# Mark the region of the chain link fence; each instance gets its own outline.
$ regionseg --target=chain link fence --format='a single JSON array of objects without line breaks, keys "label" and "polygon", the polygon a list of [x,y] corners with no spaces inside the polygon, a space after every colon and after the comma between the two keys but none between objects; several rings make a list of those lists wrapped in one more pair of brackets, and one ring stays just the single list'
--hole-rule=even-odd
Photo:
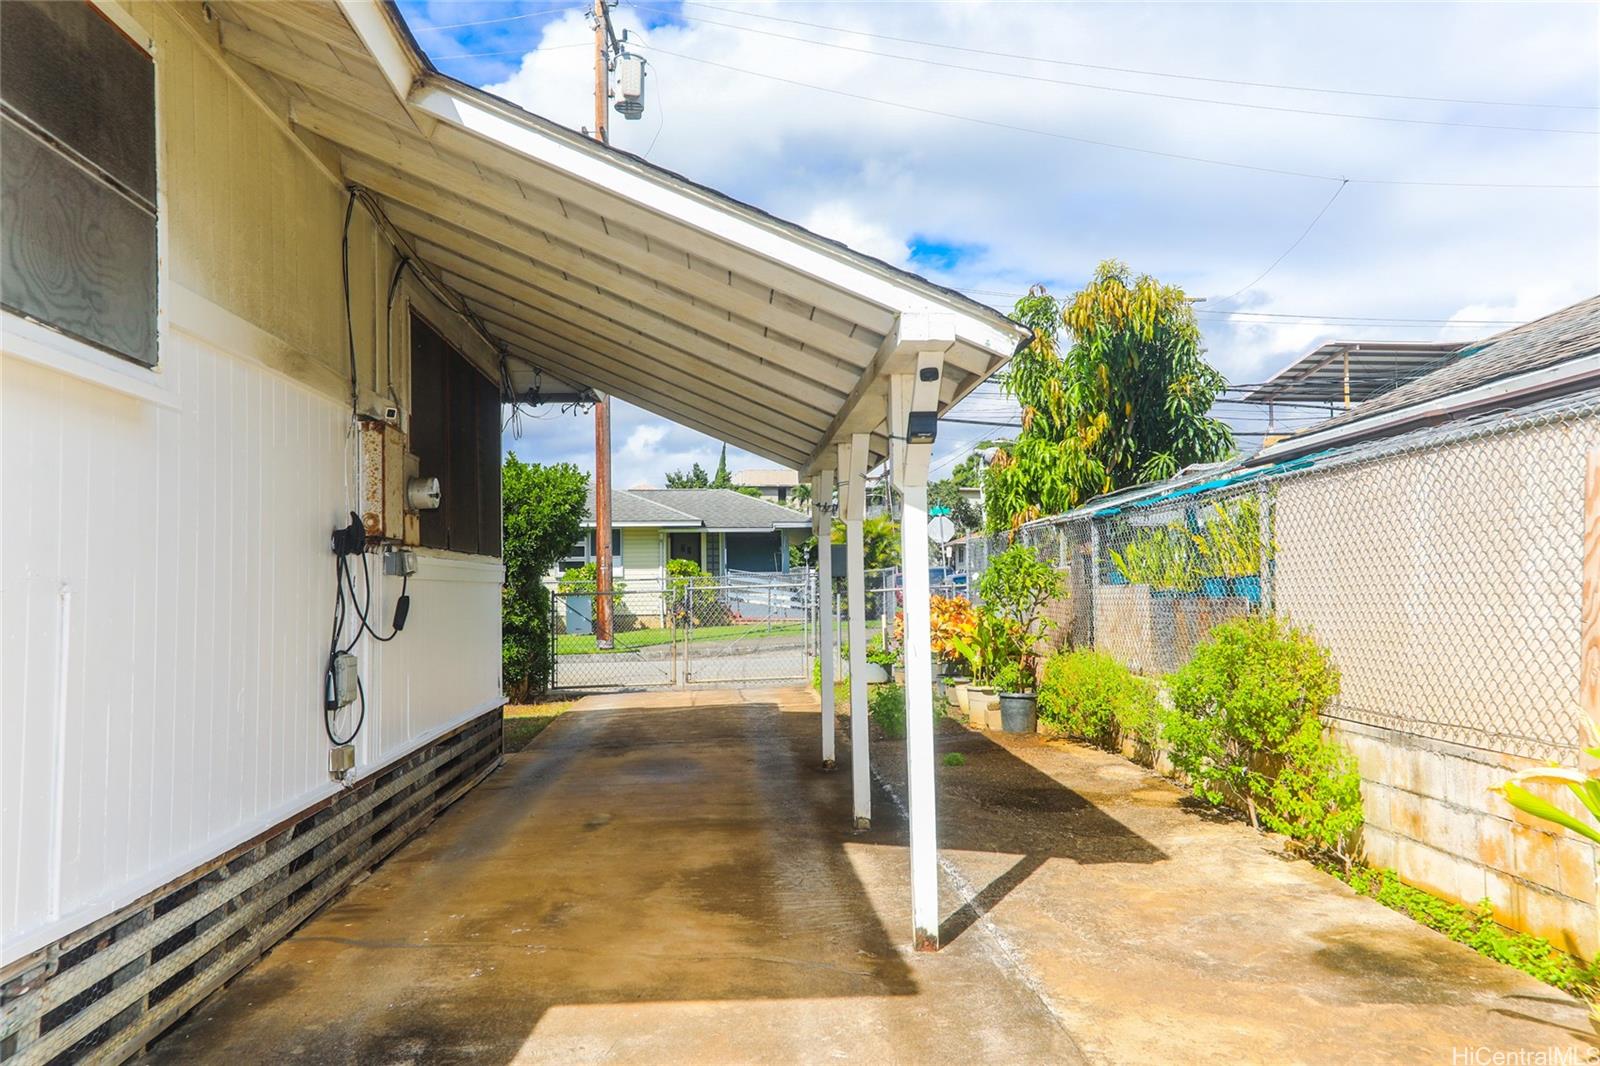
[{"label": "chain link fence", "polygon": [[[616,582],[606,597],[599,596],[595,582],[563,580],[554,589],[550,630],[554,644],[552,689],[650,688],[677,684],[678,670],[674,632],[674,595],[665,580]],[[602,606],[609,604],[612,632],[609,648],[596,636]]]},{"label": "chain link fence", "polygon": [[[1180,667],[1215,626],[1229,619],[1270,611],[1310,631],[1329,648],[1342,674],[1342,692],[1329,716],[1505,754],[1573,763],[1582,741],[1579,702],[1580,620],[1585,456],[1600,445],[1600,392],[1511,413],[1489,416],[1320,453],[1274,467],[1230,467],[1115,496],[1080,510],[1023,526],[1016,536],[1061,570],[1067,592],[1050,606],[1056,647],[1090,647],[1109,653],[1143,675],[1160,676]],[[969,548],[975,585],[988,558],[1012,542],[1005,536]]]},{"label": "chain link fence", "polygon": [[[561,580],[553,589],[551,626],[554,669],[552,688],[563,690],[637,689],[697,684],[784,683],[808,677],[814,618],[814,583],[804,571],[795,574],[618,581],[607,595],[599,596],[595,582]],[[600,608],[605,603],[611,607],[611,638],[609,644],[597,638]]]},{"label": "chain link fence", "polygon": [[747,581],[729,584],[691,583],[685,587],[678,618],[686,684],[726,685],[791,683],[808,677],[813,623],[815,581],[785,576],[785,580]]}]

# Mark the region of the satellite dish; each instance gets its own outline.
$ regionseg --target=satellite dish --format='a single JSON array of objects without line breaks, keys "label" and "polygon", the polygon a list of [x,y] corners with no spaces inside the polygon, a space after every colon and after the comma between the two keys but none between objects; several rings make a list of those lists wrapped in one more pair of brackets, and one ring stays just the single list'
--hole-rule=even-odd
[{"label": "satellite dish", "polygon": [[929,539],[942,545],[948,543],[955,536],[955,526],[949,517],[939,516],[929,520],[927,532]]}]

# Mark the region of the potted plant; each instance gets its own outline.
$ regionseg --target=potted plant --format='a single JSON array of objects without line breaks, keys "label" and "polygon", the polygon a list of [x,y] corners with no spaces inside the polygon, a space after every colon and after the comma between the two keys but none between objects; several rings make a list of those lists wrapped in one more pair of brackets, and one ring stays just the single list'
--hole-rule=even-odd
[{"label": "potted plant", "polygon": [[965,686],[965,709],[970,725],[979,728],[998,728],[998,701],[994,681],[997,669],[1016,652],[1003,619],[986,609],[977,612],[970,638],[952,637],[952,645],[965,661],[973,681]]},{"label": "potted plant", "polygon": [[992,619],[991,625],[1002,637],[992,643],[991,678],[998,692],[997,707],[999,727],[1008,732],[1033,732],[1036,724],[1036,646],[1053,624],[1042,616],[1044,605],[1062,594],[1062,576],[1027,547],[1018,544],[994,557],[978,586],[984,604],[983,613]]},{"label": "potted plant", "polygon": [[994,682],[996,690],[996,725],[1000,730],[1010,733],[1036,732],[1037,718],[1037,695],[1034,674],[1019,661],[1010,661],[997,672]]},{"label": "potted plant", "polygon": [[898,663],[898,657],[892,649],[886,646],[881,638],[869,641],[865,654],[865,676],[867,684],[881,684],[890,682]]}]

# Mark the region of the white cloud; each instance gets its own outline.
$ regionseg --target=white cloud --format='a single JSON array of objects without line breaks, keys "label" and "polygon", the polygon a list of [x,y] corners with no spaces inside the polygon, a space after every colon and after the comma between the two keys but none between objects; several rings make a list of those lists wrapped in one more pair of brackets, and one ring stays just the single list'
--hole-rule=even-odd
[{"label": "white cloud", "polygon": [[887,226],[862,218],[857,207],[847,201],[836,200],[819,204],[809,210],[799,220],[800,224],[816,233],[843,243],[854,250],[898,266],[906,266],[908,246],[905,236],[896,236]]},{"label": "white cloud", "polygon": [[667,435],[666,427],[659,424],[643,424],[634,429],[629,435],[622,451],[629,458],[646,458],[653,454]]},{"label": "white cloud", "polygon": [[[1593,192],[1350,184],[1298,249],[1234,303],[1216,302],[1255,277],[1294,240],[1334,188],[1326,182],[1142,155],[899,109],[684,60],[675,52],[777,77],[1065,135],[1311,173],[1400,180],[1594,182],[1600,174],[1595,137],[1367,121],[1226,107],[1026,81],[935,66],[931,60],[1071,81],[1316,110],[1488,124],[1595,128],[1595,111],[1501,107],[1287,91],[1165,79],[934,49],[755,18],[724,6],[666,6],[674,22],[643,31],[640,18],[658,18],[656,2],[617,9],[651,61],[646,118],[613,124],[614,143],[681,173],[889,261],[904,265],[913,236],[985,247],[985,255],[934,280],[1007,294],[1043,280],[1062,290],[1083,281],[1100,258],[1114,257],[1212,300],[1201,310],[1436,319],[1526,319],[1600,290],[1600,207]],[[1481,100],[1595,103],[1600,77],[1600,7],[1559,5],[1111,5],[790,3],[744,11],[992,51],[1246,80]],[[1201,314],[1211,359],[1236,381],[1258,381],[1320,341],[1349,337],[1472,337],[1499,327],[1249,322]],[[589,39],[577,12],[551,23],[537,49],[494,91],[574,128],[593,121],[589,59],[582,47],[555,47]],[[715,446],[675,426],[658,440],[622,436],[620,485],[694,457],[715,463]],[[911,63],[685,20],[680,15],[921,59]],[[984,430],[952,426],[946,438],[962,442]],[[1008,308],[1009,295],[978,297]]]}]

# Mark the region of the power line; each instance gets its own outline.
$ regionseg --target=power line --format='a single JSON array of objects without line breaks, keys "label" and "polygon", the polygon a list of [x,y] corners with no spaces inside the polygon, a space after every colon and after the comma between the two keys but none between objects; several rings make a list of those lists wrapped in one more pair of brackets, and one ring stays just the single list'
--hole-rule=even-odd
[{"label": "power line", "polygon": [[[967,65],[923,57],[902,55],[836,42],[818,40],[679,13],[676,17],[691,21],[779,39],[876,57],[1032,82],[1105,92],[1245,109],[1333,118],[1506,131],[1600,136],[1600,131],[1594,130],[1513,125],[1351,113],[1194,96],[1150,90],[1075,81]],[[640,9],[672,16],[670,10],[637,4]]]},{"label": "power line", "polygon": [[1478,326],[1501,325],[1521,325],[1521,320],[1461,319],[1442,319],[1383,316],[1299,315],[1300,314],[1245,311],[1225,311],[1195,308],[1197,314],[1216,316],[1239,317],[1254,317],[1280,319],[1297,319],[1311,321],[1382,325],[1394,323],[1407,323],[1437,325],[1471,325]]},{"label": "power line", "polygon": [[541,45],[534,47],[484,52],[471,52],[429,56],[435,62],[447,60],[500,57],[509,55],[524,56],[537,52],[580,47],[593,47],[588,41],[550,45]]},{"label": "power line", "polygon": [[542,9],[511,16],[450,24],[417,27],[418,32],[433,32],[503,23],[528,19],[554,13],[581,10],[576,5],[569,4],[560,6]]},{"label": "power line", "polygon": [[1223,302],[1231,301],[1255,286],[1267,276],[1290,254],[1299,246],[1330,208],[1348,184],[1348,180],[1340,184],[1326,202],[1296,239],[1256,278],[1230,295],[1222,298]]},{"label": "power line", "polygon": [[1442,97],[1231,79],[1082,62],[1029,54],[1006,52],[871,32],[834,25],[829,25],[684,0],[684,6],[704,7],[724,13],[895,42],[950,50],[999,58],[1136,75],[1248,87],[1408,101],[1563,110],[1600,110],[1600,104],[1565,104]]},{"label": "power line", "polygon": [[[1471,327],[1492,326],[1512,326],[1524,324],[1519,320],[1416,318],[1392,316],[1349,316],[1222,310],[1214,310],[1197,307],[1193,311],[1200,316],[1246,319],[1258,318],[1308,324],[1346,324],[1354,326],[1410,326],[1414,325]],[[957,288],[960,292],[1007,298],[1020,298],[1027,293],[975,288]]]},{"label": "power line", "polygon": [[855,100],[892,107],[910,112],[945,118],[1037,136],[1152,156],[1226,167],[1248,171],[1315,180],[1390,186],[1437,187],[1495,189],[1592,190],[1600,187],[1594,184],[1486,182],[1416,180],[1349,177],[1265,166],[1184,154],[1093,139],[904,103],[739,67],[670,50],[656,45],[653,51],[695,63]]}]

